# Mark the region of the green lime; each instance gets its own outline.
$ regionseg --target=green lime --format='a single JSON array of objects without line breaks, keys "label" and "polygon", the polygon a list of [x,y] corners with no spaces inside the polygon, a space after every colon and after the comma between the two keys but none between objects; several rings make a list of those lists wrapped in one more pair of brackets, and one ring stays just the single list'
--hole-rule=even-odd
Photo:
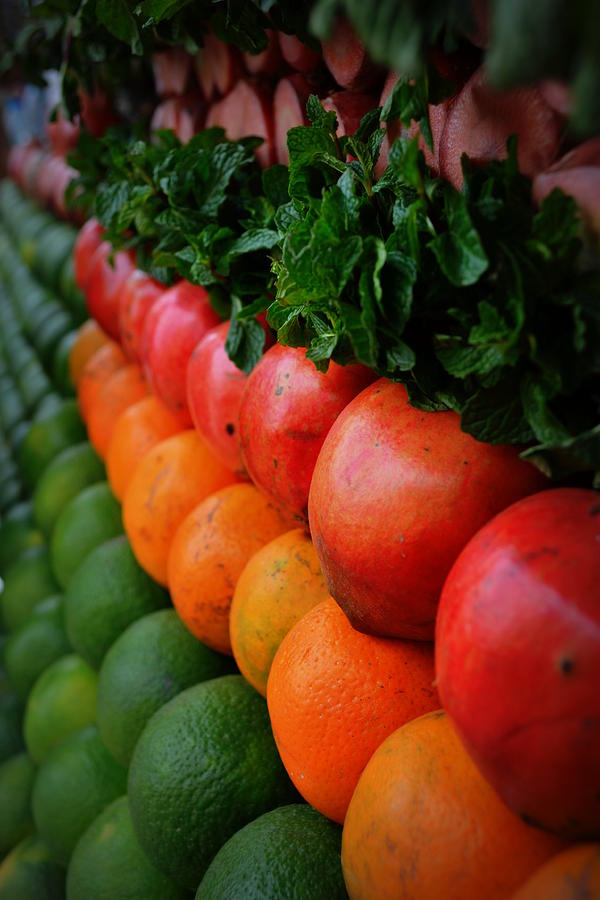
[{"label": "green lime", "polygon": [[23,726],[23,731],[27,749],[35,762],[40,763],[46,758],[52,749],[68,736],[96,721],[97,674],[79,657],[72,654],[61,657],[44,670],[32,688],[26,705]]},{"label": "green lime", "polygon": [[23,708],[22,701],[12,692],[6,691],[0,695],[0,764],[22,750],[24,745],[23,740]]},{"label": "green lime", "polygon": [[15,505],[3,518],[0,527],[0,574],[4,575],[7,569],[27,550],[40,545],[44,539],[40,530],[34,525],[31,502],[26,501]]},{"label": "green lime", "polygon": [[209,866],[196,892],[195,900],[229,900],[242,897],[247,900],[346,900],[347,894],[341,869],[341,846],[342,828],[305,804],[292,804],[269,811],[241,829],[223,845]]},{"label": "green lime", "polygon": [[236,666],[231,658],[215,652],[199,641],[186,629],[174,609],[165,609],[145,616],[129,626],[108,650],[99,673],[97,710],[98,725],[103,741],[114,756],[125,765],[129,765],[137,741],[147,722],[158,709],[186,688],[203,681],[233,672]]},{"label": "green lime", "polygon": [[91,725],[67,737],[50,752],[41,765],[35,779],[32,802],[33,813],[36,829],[46,844],[53,859],[62,865],[67,865],[77,842],[86,829],[108,804],[124,793],[127,777],[125,768],[115,761],[102,742],[95,724]]},{"label": "green lime", "polygon": [[69,355],[78,333],[76,329],[72,329],[64,334],[54,352],[52,363],[52,380],[57,390],[62,394],[66,396],[71,396],[75,394],[75,389],[70,377],[69,366]]},{"label": "green lime", "polygon": [[64,618],[68,637],[75,650],[91,665],[98,668],[111,645],[131,623],[145,615],[169,605],[169,597],[166,591],[149,577],[140,567],[125,536],[119,536],[97,547],[86,558],[70,580],[65,599]]},{"label": "green lime", "polygon": [[[42,416],[37,415],[21,445],[19,455],[19,465],[24,483],[32,490],[48,463],[60,452],[73,444],[81,442],[86,438],[85,429],[79,415],[76,400],[70,399],[61,401],[59,406]],[[52,395],[48,395],[45,400]]]},{"label": "green lime", "polygon": [[3,620],[7,630],[13,631],[26,621],[33,609],[40,601],[57,592],[57,584],[52,571],[48,549],[44,544],[27,549],[6,571],[4,578],[4,588],[0,598]]},{"label": "green lime", "polygon": [[63,598],[61,595],[49,597],[37,604],[27,620],[11,634],[4,651],[4,661],[10,682],[16,694],[25,700],[38,677],[51,663],[70,652],[71,647],[67,638],[63,621]]},{"label": "green lime", "polygon": [[51,558],[54,574],[60,586],[66,588],[76,570],[96,547],[123,532],[120,505],[113,495],[107,482],[102,481],[85,488],[64,507],[55,523],[51,540]]},{"label": "green lime", "polygon": [[65,874],[63,869],[51,861],[47,848],[37,835],[32,835],[16,846],[0,865],[0,900],[65,900]]},{"label": "green lime", "polygon": [[89,443],[86,441],[63,450],[50,462],[37,482],[33,495],[33,509],[35,522],[46,537],[50,536],[54,525],[64,507],[86,487],[106,479],[106,475],[103,463]]},{"label": "green lime", "polygon": [[169,878],[184,887],[195,889],[216,852],[240,828],[266,811],[297,798],[283,767],[272,736],[266,701],[239,675],[227,675],[187,689],[165,705],[151,718],[136,745],[129,772],[128,791],[133,824],[138,840],[152,863]]},{"label": "green lime", "polygon": [[31,797],[35,774],[35,765],[26,753],[20,753],[8,759],[0,765],[0,859],[35,829],[31,812]]},{"label": "green lime", "polygon": [[112,803],[97,817],[80,839],[72,855],[67,874],[67,891],[69,900],[182,900],[190,895],[169,881],[151,864],[139,845],[132,826],[127,797],[123,796]]}]

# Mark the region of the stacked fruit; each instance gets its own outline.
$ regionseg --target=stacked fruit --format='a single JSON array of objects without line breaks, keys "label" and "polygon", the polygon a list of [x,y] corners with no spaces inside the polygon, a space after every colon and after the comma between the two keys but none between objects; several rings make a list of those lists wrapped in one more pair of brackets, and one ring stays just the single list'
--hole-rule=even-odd
[{"label": "stacked fruit", "polygon": [[[357,365],[316,370],[301,350],[272,345],[249,377],[236,370],[224,350],[228,324],[219,322],[203,289],[181,282],[169,290],[137,270],[128,254],[112,255],[95,220],[84,225],[75,244],[74,274],[94,318],[80,325],[82,301],[68,266],[75,233],[34,209],[9,183],[0,192],[3,380],[1,416],[6,457],[0,540],[3,592],[2,792],[0,898],[64,896],[71,900],[128,897],[344,897],[431,897],[542,897],[545,883],[600,869],[598,845],[566,848],[573,839],[597,838],[598,500],[591,490],[546,490],[546,479],[511,449],[480,444],[460,431],[457,415],[419,412],[408,404],[404,389]],[[29,261],[45,287],[35,280],[21,259]]]}]

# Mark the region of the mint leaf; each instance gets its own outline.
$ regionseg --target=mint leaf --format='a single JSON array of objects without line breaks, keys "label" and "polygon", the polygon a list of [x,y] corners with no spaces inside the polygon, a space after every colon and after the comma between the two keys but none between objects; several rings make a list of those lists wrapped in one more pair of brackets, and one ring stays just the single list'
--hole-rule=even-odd
[{"label": "mint leaf", "polygon": [[468,286],[476,283],[489,266],[489,260],[470,216],[464,196],[448,186],[445,192],[445,210],[449,229],[437,236],[427,244],[434,254],[442,270],[450,282],[457,286]]}]

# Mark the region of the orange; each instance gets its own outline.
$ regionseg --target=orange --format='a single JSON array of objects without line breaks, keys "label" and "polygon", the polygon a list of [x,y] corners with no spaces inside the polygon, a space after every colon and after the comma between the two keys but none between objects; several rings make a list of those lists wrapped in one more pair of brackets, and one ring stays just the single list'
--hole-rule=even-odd
[{"label": "orange", "polygon": [[548,860],[526,881],[512,897],[511,900],[597,900],[600,896],[600,843],[595,843],[576,845],[567,849]]},{"label": "orange", "polygon": [[156,396],[150,395],[129,406],[116,420],[107,451],[105,460],[108,479],[113,493],[121,502],[137,465],[148,451],[163,440],[182,430],[177,418]]},{"label": "orange", "polygon": [[295,529],[277,537],[252,556],[239,578],[235,589],[230,615],[230,638],[233,655],[241,673],[254,688],[266,697],[267,679],[275,652],[288,631],[314,606],[328,597],[328,592],[315,549],[304,529]]},{"label": "orange", "polygon": [[69,373],[73,385],[77,387],[80,376],[88,360],[109,338],[99,325],[93,319],[89,319],[80,326],[76,338],[70,350],[68,359]]},{"label": "orange", "polygon": [[562,839],[526,824],[506,807],[472,762],[444,711],[438,710],[405,725],[388,737],[375,752],[362,774],[349,806],[343,831],[342,858],[344,877],[351,900],[398,900],[488,900],[506,900],[543,862],[566,845]]},{"label": "orange", "polygon": [[390,733],[405,723],[440,705],[434,686],[433,645],[428,643],[376,637],[356,631],[333,599],[329,598],[308,612],[290,631],[275,654],[268,680],[267,699],[274,736],[283,762],[291,779],[304,798],[320,812],[339,823],[343,822],[347,807],[361,773],[374,751]]},{"label": "orange", "polygon": [[120,346],[113,340],[109,340],[96,350],[86,363],[80,375],[77,386],[77,398],[81,417],[86,423],[89,416],[90,411],[101,388],[112,374],[127,364],[127,360]]},{"label": "orange", "polygon": [[88,435],[90,442],[101,457],[105,458],[117,419],[123,411],[146,396],[150,392],[139,366],[135,364],[129,364],[116,370],[105,382],[98,392],[90,409],[87,421]]},{"label": "orange", "polygon": [[200,436],[193,430],[186,430],[172,436],[154,446],[143,458],[135,470],[123,499],[123,519],[125,530],[138,563],[150,576],[163,585],[167,585],[167,559],[172,540],[179,525],[190,511],[203,499],[217,490],[236,481],[237,477],[214,456]]},{"label": "orange", "polygon": [[168,568],[168,584],[174,606],[189,631],[211,648],[224,653],[231,653],[229,633],[229,613],[236,583],[248,560],[265,544],[289,529],[293,523],[293,516],[276,505],[248,482],[228,486],[208,497],[193,509],[177,530],[169,555]]}]

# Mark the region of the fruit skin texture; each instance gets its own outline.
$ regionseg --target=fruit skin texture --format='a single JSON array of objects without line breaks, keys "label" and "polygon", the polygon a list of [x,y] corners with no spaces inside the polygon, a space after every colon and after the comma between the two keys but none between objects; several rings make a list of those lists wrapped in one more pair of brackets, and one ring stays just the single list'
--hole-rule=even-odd
[{"label": "fruit skin texture", "polygon": [[77,385],[77,402],[82,419],[86,422],[95,402],[96,397],[104,385],[113,374],[121,368],[125,367],[127,363],[126,357],[120,347],[115,341],[109,340],[97,349],[89,358],[83,367]]},{"label": "fruit skin texture", "polygon": [[202,681],[232,673],[236,669],[230,658],[216,653],[196,639],[188,632],[173,609],[165,609],[142,617],[126,629],[109,650],[103,662],[99,675],[97,709],[98,726],[104,743],[116,759],[128,767],[137,741],[147,722],[158,709],[183,690]]},{"label": "fruit skin texture", "polygon": [[367,388],[342,413],[326,438],[315,468],[309,500],[309,526],[329,589],[356,629],[379,635],[432,640],[439,593],[452,563],[471,536],[496,513],[516,500],[545,486],[547,480],[532,466],[519,459],[515,448],[482,444],[460,430],[460,417],[452,412],[422,412],[409,405],[405,387],[382,378]]},{"label": "fruit skin texture", "polygon": [[105,462],[108,481],[115,496],[122,501],[129,483],[138,464],[146,453],[160,442],[182,430],[177,418],[155,395],[149,395],[126,409],[116,420],[108,448]]},{"label": "fruit skin texture", "polygon": [[504,900],[547,859],[565,846],[559,838],[529,826],[507,809],[475,767],[442,709],[416,719],[393,733],[377,749],[366,766],[351,801],[345,821],[342,842],[342,865],[345,882],[351,900],[424,900]]},{"label": "fruit skin texture", "polygon": [[153,864],[169,878],[184,887],[195,889],[213,857],[227,839],[246,824],[268,810],[295,800],[295,794],[285,774],[270,732],[265,701],[239,676],[229,675],[190,687],[161,708],[148,723],[137,744],[129,770],[128,793],[133,824],[139,842]]},{"label": "fruit skin texture", "polygon": [[303,529],[294,529],[277,537],[255,553],[247,563],[236,584],[229,620],[232,651],[240,671],[246,679],[262,696],[266,697],[267,680],[274,655],[285,635],[310,609],[328,597],[328,592],[313,545]]},{"label": "fruit skin texture", "polygon": [[28,698],[23,724],[23,731],[28,752],[35,762],[42,763],[52,749],[68,736],[94,722],[96,715],[97,675],[82,659],[74,654],[68,654],[50,665],[37,680]]},{"label": "fruit skin texture", "polygon": [[121,345],[126,356],[135,363],[141,364],[141,345],[144,325],[147,314],[155,301],[165,293],[166,289],[164,285],[140,270],[134,269],[125,282],[119,296],[119,333]]},{"label": "fruit skin texture", "polygon": [[210,304],[208,292],[202,287],[182,281],[165,292],[152,306],[146,316],[143,330],[141,355],[145,376],[155,392],[164,403],[179,416],[183,426],[189,427],[192,423],[187,404],[186,391],[186,370],[189,359],[196,345],[208,330],[218,324],[221,320]]},{"label": "fruit skin texture", "polygon": [[50,545],[52,566],[58,584],[64,589],[85,559],[95,548],[123,532],[120,506],[113,496],[107,482],[101,481],[84,489],[64,507],[55,524]]},{"label": "fruit skin texture", "polygon": [[85,293],[88,312],[109,336],[115,340],[119,341],[119,300],[120,292],[126,280],[134,269],[135,265],[133,255],[125,251],[117,251],[110,262],[113,251],[112,245],[106,241],[101,243],[95,252],[90,262],[89,274]]},{"label": "fruit skin texture", "polygon": [[198,639],[221,653],[231,653],[229,630],[229,613],[236,583],[248,560],[263,546],[278,535],[288,531],[293,524],[292,517],[262,494],[251,484],[232,484],[210,495],[194,508],[178,528],[169,552],[168,569],[168,584],[173,604],[184,624]]},{"label": "fruit skin texture", "polygon": [[23,623],[9,638],[4,647],[4,663],[11,686],[17,695],[25,701],[35,682],[44,669],[57,659],[70,652],[71,647],[67,638],[63,622],[63,597],[58,595],[48,597],[38,604]]},{"label": "fruit skin texture", "polygon": [[567,849],[548,860],[519,889],[510,900],[593,900],[600,895],[600,843],[576,845]]},{"label": "fruit skin texture", "polygon": [[427,643],[376,638],[354,630],[336,603],[329,598],[308,612],[283,640],[274,658],[267,685],[267,700],[274,737],[281,757],[290,777],[305,800],[326,816],[341,824],[363,768],[380,743],[399,726],[440,705],[434,685],[433,648]]},{"label": "fruit skin texture", "polygon": [[0,896],[5,900],[24,900],[24,898],[42,898],[46,900],[63,900],[65,875],[63,869],[51,861],[47,848],[37,835],[32,835],[16,846],[0,865]]},{"label": "fruit skin texture", "polygon": [[91,261],[95,252],[103,241],[104,229],[95,217],[91,217],[80,230],[76,239],[73,252],[74,264],[74,277],[77,285],[81,291],[86,292],[91,266]]},{"label": "fruit skin texture", "polygon": [[94,668],[99,668],[107,651],[126,628],[134,621],[169,604],[168,594],[140,568],[135,559],[127,538],[122,535],[97,546],[85,559],[72,578],[65,596],[63,616],[68,637],[74,650]]},{"label": "fruit skin texture", "polygon": [[225,349],[225,343],[229,329],[229,322],[223,322],[206,333],[194,350],[188,364],[186,380],[187,402],[194,426],[218,457],[232,470],[241,474],[245,471],[239,444],[239,412],[242,394],[248,378],[229,358]]},{"label": "fruit skin texture", "polygon": [[220,850],[206,872],[195,895],[195,900],[230,900],[235,897],[243,897],[247,900],[282,900],[293,897],[333,900],[346,900],[347,896],[342,876],[340,863],[341,829],[307,805],[291,804],[266,813],[237,832]]},{"label": "fruit skin texture", "polygon": [[66,866],[79,838],[104,807],[124,792],[127,778],[126,770],[114,760],[102,742],[95,724],[91,725],[67,737],[51,752],[39,768],[33,788],[32,807],[36,829],[48,847],[52,858],[62,865]]},{"label": "fruit skin texture", "polygon": [[51,536],[52,529],[64,505],[76,496],[79,491],[88,486],[104,479],[105,475],[103,463],[87,441],[70,446],[55,457],[44,470],[33,493],[33,509],[35,522],[47,539]]},{"label": "fruit skin texture", "polygon": [[99,391],[88,416],[87,425],[89,441],[101,458],[105,458],[115,425],[119,415],[132,405],[147,396],[148,388],[138,364],[131,364],[118,369],[104,384]]},{"label": "fruit skin texture", "polygon": [[246,468],[254,483],[277,503],[281,503],[300,516],[306,518],[309,488],[316,460],[326,435],[345,406],[376,377],[372,371],[361,365],[343,366],[331,362],[326,373],[318,372],[313,363],[305,357],[305,349],[274,345],[264,356],[249,376],[240,407],[240,435],[242,454]]},{"label": "fruit skin texture", "polygon": [[525,819],[570,837],[583,838],[600,836],[600,612],[597,587],[600,581],[600,498],[594,490],[556,489],[529,497],[501,512],[472,539],[457,559],[443,588],[436,633],[436,664],[441,700],[477,765],[508,806]]},{"label": "fruit skin texture", "polygon": [[108,337],[96,322],[92,319],[87,319],[78,330],[76,339],[69,352],[69,372],[70,378],[74,386],[77,387],[80,375],[89,358],[104,344],[110,339]]},{"label": "fruit skin texture", "polygon": [[26,753],[20,753],[11,757],[0,765],[0,794],[2,801],[0,808],[0,856],[4,856],[18,843],[34,830],[34,826],[30,807],[31,793],[35,776],[35,765]]},{"label": "fruit skin texture", "polygon": [[133,830],[127,797],[123,796],[111,803],[92,823],[82,836],[74,850],[67,873],[67,895],[70,900],[125,900],[182,900],[190,895],[170,882],[153,867],[140,847]]},{"label": "fruit skin texture", "polygon": [[126,491],[123,503],[123,523],[135,556],[142,568],[162,585],[167,586],[167,564],[170,547],[178,527],[191,510],[206,497],[219,489],[237,481],[236,476],[215,457],[205,443],[195,431],[187,429],[154,446],[142,459],[136,469]]}]

